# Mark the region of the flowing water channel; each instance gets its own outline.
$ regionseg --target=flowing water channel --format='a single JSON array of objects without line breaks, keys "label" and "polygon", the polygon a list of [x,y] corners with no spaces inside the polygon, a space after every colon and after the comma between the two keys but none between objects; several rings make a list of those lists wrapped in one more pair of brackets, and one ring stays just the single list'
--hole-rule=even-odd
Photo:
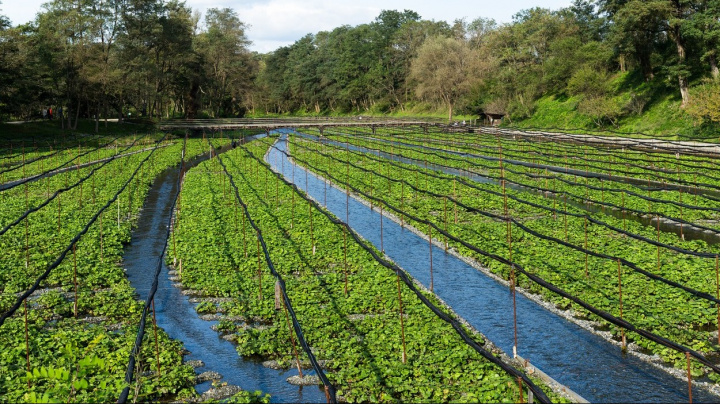
[{"label": "flowing water channel", "polygon": [[[222,381],[249,391],[259,390],[272,395],[272,402],[326,402],[324,392],[316,387],[297,387],[286,382],[286,378],[297,374],[297,370],[279,371],[263,367],[260,361],[239,356],[233,344],[221,338],[219,334],[210,327],[218,322],[201,320],[195,310],[195,305],[169,280],[168,269],[164,261],[155,298],[155,306],[157,310],[157,322],[171,338],[181,341],[190,353],[185,360],[202,360],[206,365],[197,372],[214,371],[223,375]],[[158,257],[167,241],[166,231],[174,196],[177,191],[177,183],[181,170],[179,166],[165,171],[156,178],[147,197],[136,228],[133,232],[131,242],[125,249],[123,265],[130,281],[142,300],[146,299],[153,279]],[[199,394],[211,388],[211,381],[195,386]],[[191,167],[210,157],[206,154],[192,161],[186,166]]]},{"label": "flowing water channel", "polygon": [[[554,378],[591,402],[688,402],[687,383],[632,355],[623,355],[619,347],[548,310],[522,295],[517,295],[518,354]],[[433,245],[432,256],[434,271],[434,292],[473,326],[506,352],[512,352],[513,338],[512,296],[508,288],[440,248]],[[380,222],[382,218],[385,254],[425,286],[429,285],[429,271],[430,253],[427,241],[360,202],[351,196],[348,208],[350,226],[379,249],[381,241]],[[298,180],[296,184],[320,203],[327,203],[327,208],[342,220],[346,219],[346,192],[327,183],[310,171],[305,180]],[[282,153],[272,148],[265,159],[290,182],[294,169],[301,173],[295,178],[303,178],[303,168],[296,166]],[[717,402],[720,398],[695,387],[692,395],[695,402]],[[287,151],[287,142],[284,136],[275,144],[278,149]]]}]

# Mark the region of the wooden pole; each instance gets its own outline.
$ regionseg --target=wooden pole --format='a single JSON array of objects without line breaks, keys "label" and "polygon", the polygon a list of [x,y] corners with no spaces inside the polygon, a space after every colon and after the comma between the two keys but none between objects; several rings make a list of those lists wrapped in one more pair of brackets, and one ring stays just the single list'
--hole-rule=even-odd
[{"label": "wooden pole", "polygon": [[[456,224],[458,223],[457,210],[457,204],[453,204],[454,214],[454,223]],[[456,198],[456,180],[457,179],[453,178],[453,198]]]},{"label": "wooden pole", "polygon": [[99,225],[100,233],[99,231],[100,245],[100,250],[101,262],[104,262],[104,246],[103,225],[103,220],[102,222],[104,212],[101,212],[99,218]]},{"label": "wooden pole", "polygon": [[78,293],[77,270],[77,261],[76,248],[76,244],[73,244],[72,248],[73,252],[74,276],[74,317],[77,318],[78,314]]},{"label": "wooden pole", "polygon": [[625,200],[625,191],[623,191],[621,192],[622,200],[622,212],[623,230],[627,232],[626,221]]},{"label": "wooden pole", "polygon": [[517,379],[518,384],[519,388],[519,403],[524,403],[523,390],[523,385],[522,378],[518,376]]},{"label": "wooden pole", "polygon": [[[621,321],[623,318],[623,311],[622,288],[622,266],[621,261],[619,258],[617,262],[618,264],[618,278],[619,284],[618,282],[619,292],[619,301],[620,315]],[[621,327],[621,339],[622,343],[621,348],[624,353],[627,349],[626,340],[625,329]]]},{"label": "wooden pole", "polygon": [[680,218],[681,222],[680,223],[680,228],[681,238],[684,242],[686,240],[685,239],[683,231],[683,221],[682,223],[683,217],[683,209],[682,205],[683,201],[683,195],[682,188],[680,188],[679,191],[679,197],[680,207],[679,205],[680,213]]},{"label": "wooden pole", "polygon": [[434,290],[433,268],[432,243],[432,226],[428,225],[429,232],[428,235],[429,239],[429,243],[430,273],[430,291],[433,292]]},{"label": "wooden pole", "polygon": [[[447,198],[448,197],[444,198],[444,230],[447,234],[448,223],[447,212]],[[444,236],[445,253],[446,252],[447,253],[449,245],[447,236]]]},{"label": "wooden pole", "polygon": [[[404,180],[401,180],[401,211],[404,211]],[[401,228],[404,228],[404,217],[401,213],[400,217],[401,221]]]},{"label": "wooden pole", "polygon": [[312,250],[312,254],[315,255],[316,251],[316,248],[314,236],[313,216],[313,212],[312,205],[308,203],[309,212],[310,226],[311,246]]},{"label": "wooden pole", "polygon": [[155,308],[154,297],[151,302],[152,303],[153,321],[153,328],[155,344],[156,355],[157,371],[157,375],[160,376],[161,375],[160,360],[160,353],[158,336],[157,329],[156,310]]},{"label": "wooden pole", "polygon": [[692,395],[692,382],[691,363],[690,352],[685,352],[687,364],[687,375],[688,387],[689,403],[692,404],[693,400]]},{"label": "wooden pole", "polygon": [[373,180],[374,175],[372,172],[370,175],[370,186],[369,191],[370,197],[369,199],[371,212],[373,209],[374,205],[372,195],[373,197],[373,187],[374,189]]},{"label": "wooden pole", "polygon": [[[720,299],[720,255],[716,255],[715,265],[716,277],[716,295],[717,299]],[[720,303],[716,303],[718,314],[718,345],[720,345]]]},{"label": "wooden pole", "polygon": [[[30,255],[29,252],[29,216],[25,218],[25,239],[26,243],[25,250],[26,254],[25,255],[25,265],[26,269],[29,268]],[[29,208],[28,189],[28,185],[29,184],[25,183],[25,192],[26,212]]]},{"label": "wooden pole", "polygon": [[286,320],[287,325],[289,330],[289,334],[296,362],[296,366],[298,370],[300,378],[304,378],[303,374],[295,341],[293,334],[293,330],[289,320],[288,309],[283,298],[283,304]]},{"label": "wooden pole", "polygon": [[262,300],[262,281],[261,260],[261,254],[260,245],[259,234],[258,234],[256,239],[257,243],[258,261],[258,300]]},{"label": "wooden pole", "polygon": [[401,329],[402,353],[401,359],[403,364],[405,364],[407,359],[406,352],[405,334],[404,327],[404,319],[402,299],[401,292],[400,279],[399,272],[396,272],[396,280],[398,292],[399,304],[400,319]]},{"label": "wooden pole", "polygon": [[567,208],[567,194],[564,194],[564,227],[565,241],[568,242],[568,237],[567,218],[568,213]]},{"label": "wooden pole", "polygon": [[347,228],[343,227],[344,250],[344,293],[347,298],[348,292],[348,273],[347,250]]},{"label": "wooden pole", "polygon": [[246,219],[245,215],[242,215],[243,238],[243,243],[244,255],[246,259],[248,257],[247,246],[246,224]]},{"label": "wooden pole", "polygon": [[513,316],[514,334],[513,357],[517,357],[518,340],[517,323],[517,316],[516,293],[516,278],[515,267],[513,263],[511,266],[511,278],[510,282],[511,290],[513,301]]},{"label": "wooden pole", "polygon": [[587,216],[584,216],[584,226],[585,240],[584,247],[586,251],[585,254],[585,274],[586,278],[589,278],[589,272],[588,268],[589,264],[588,243],[588,220]]},{"label": "wooden pole", "polygon": [[[660,225],[659,214],[657,214],[656,217],[657,237],[657,242],[660,243]],[[661,266],[660,257],[661,253],[660,249],[661,249],[659,244],[657,247],[657,269],[658,273],[659,273]]]},{"label": "wooden pole", "polygon": [[[30,337],[28,331],[28,316],[27,299],[23,300],[23,304],[25,307],[25,359],[27,366],[27,370],[29,374],[30,371]],[[30,388],[30,379],[28,379],[27,383]]]},{"label": "wooden pole", "polygon": [[384,248],[383,233],[383,204],[379,205],[380,211],[380,234],[381,248],[381,252],[385,252]]}]

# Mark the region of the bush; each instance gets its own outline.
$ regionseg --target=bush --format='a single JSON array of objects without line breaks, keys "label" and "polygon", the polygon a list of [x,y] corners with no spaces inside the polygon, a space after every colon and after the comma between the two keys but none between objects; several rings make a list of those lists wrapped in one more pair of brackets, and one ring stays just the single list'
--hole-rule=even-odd
[{"label": "bush", "polygon": [[602,127],[605,123],[610,123],[615,127],[617,124],[617,120],[622,116],[622,106],[618,101],[610,97],[596,96],[592,97],[586,97],[581,100],[578,106],[578,111],[589,117],[595,122],[598,127]]},{"label": "bush", "polygon": [[713,122],[720,123],[720,79],[713,81],[708,81],[701,85],[690,90],[690,102],[686,108],[686,112],[698,120],[705,123]]}]

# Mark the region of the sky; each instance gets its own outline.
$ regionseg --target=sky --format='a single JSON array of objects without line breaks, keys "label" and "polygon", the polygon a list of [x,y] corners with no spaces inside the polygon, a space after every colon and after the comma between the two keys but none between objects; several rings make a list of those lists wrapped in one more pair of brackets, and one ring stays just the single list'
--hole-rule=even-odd
[{"label": "sky", "polygon": [[[246,34],[253,43],[249,49],[263,53],[269,52],[281,46],[289,45],[307,34],[330,30],[341,25],[357,25],[371,22],[383,9],[400,10],[409,9],[417,12],[423,19],[452,22],[456,19],[465,18],[470,21],[478,17],[492,18],[501,23],[510,22],[514,14],[521,10],[540,6],[545,8],[556,9],[569,6],[572,0],[363,0],[185,0],[188,6],[203,13],[210,8],[232,8],[237,12],[241,20],[250,26]],[[0,13],[8,17],[14,25],[25,23],[32,20],[47,0],[0,0]]]}]

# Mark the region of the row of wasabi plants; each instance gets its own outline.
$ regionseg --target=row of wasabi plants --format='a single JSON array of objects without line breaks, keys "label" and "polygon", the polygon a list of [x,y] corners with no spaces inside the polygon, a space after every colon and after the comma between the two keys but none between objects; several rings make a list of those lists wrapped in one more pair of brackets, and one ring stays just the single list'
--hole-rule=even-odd
[{"label": "row of wasabi plants", "polygon": [[[511,267],[456,241],[461,240],[481,250],[521,265],[525,269],[595,307],[699,353],[716,365],[718,361],[717,255],[720,247],[701,240],[685,241],[675,233],[658,232],[654,227],[600,210],[591,211],[585,206],[509,185],[511,175],[504,169],[493,173],[509,182],[503,188],[502,181],[476,181],[467,177],[467,170],[479,175],[488,172],[468,165],[478,160],[467,158],[465,165],[454,160],[453,148],[447,147],[449,153],[422,154],[415,148],[368,139],[382,134],[365,133],[360,137],[326,132],[320,142],[301,136],[291,136],[291,153],[299,164],[304,165],[344,187],[348,185],[376,198],[372,203],[396,207],[410,215],[429,221],[456,239],[447,239],[450,248],[475,259],[495,273],[509,280]],[[647,353],[659,355],[664,361],[680,368],[686,367],[686,354],[629,332],[626,338]],[[578,318],[600,320],[596,316],[569,300],[551,292],[519,274],[517,284],[533,293],[540,294],[561,308],[572,310]],[[692,370],[694,377],[706,375],[717,383],[718,375],[694,360]],[[623,331],[617,326],[599,321],[599,328],[611,331],[619,341]],[[463,175],[453,175],[437,170],[438,166],[463,168]],[[585,195],[585,189],[564,184],[564,189],[575,194]],[[405,216],[405,221],[427,232],[427,225],[420,225]],[[417,144],[423,143],[424,133],[415,134]],[[394,161],[399,157],[406,158],[405,162]]]},{"label": "row of wasabi plants", "polygon": [[[515,402],[521,397],[517,381],[466,345],[451,326],[437,318],[390,270],[380,264],[345,232],[278,178],[261,160],[274,140],[270,137],[220,155],[253,219],[260,229],[275,267],[286,282],[287,292],[307,341],[338,392],[338,398],[353,402],[429,402],[448,401],[471,402]],[[203,163],[188,172],[183,185],[175,230],[168,258],[176,263],[184,287],[202,291],[207,296],[228,298],[218,305],[202,303],[197,311],[225,313],[218,327],[221,332],[232,335],[241,357],[277,360],[279,365],[288,368],[296,366],[292,339],[285,312],[275,301],[275,280],[267,266],[257,237],[247,221],[226,175],[216,160]],[[300,350],[300,362],[307,362]]]},{"label": "row of wasabi plants", "polygon": [[[6,313],[18,299],[70,245],[71,241],[114,196],[127,184],[116,200],[102,212],[60,263],[16,312],[0,325],[0,402],[115,402],[124,385],[125,369],[136,334],[141,306],[124,273],[121,261],[124,247],[130,240],[132,230],[151,184],[159,173],[180,163],[183,150],[186,160],[208,151],[207,145],[200,139],[165,138],[162,134],[121,138],[82,157],[82,162],[117,156],[111,160],[58,173],[0,192],[0,228],[0,250],[0,313]],[[162,330],[157,331],[158,356],[153,333],[146,334],[136,370],[137,377],[131,388],[133,401],[149,401],[193,395],[194,370],[182,364],[182,343],[170,340]],[[45,168],[78,156],[77,145],[45,160]],[[26,174],[43,170],[42,166],[26,170]]]}]

